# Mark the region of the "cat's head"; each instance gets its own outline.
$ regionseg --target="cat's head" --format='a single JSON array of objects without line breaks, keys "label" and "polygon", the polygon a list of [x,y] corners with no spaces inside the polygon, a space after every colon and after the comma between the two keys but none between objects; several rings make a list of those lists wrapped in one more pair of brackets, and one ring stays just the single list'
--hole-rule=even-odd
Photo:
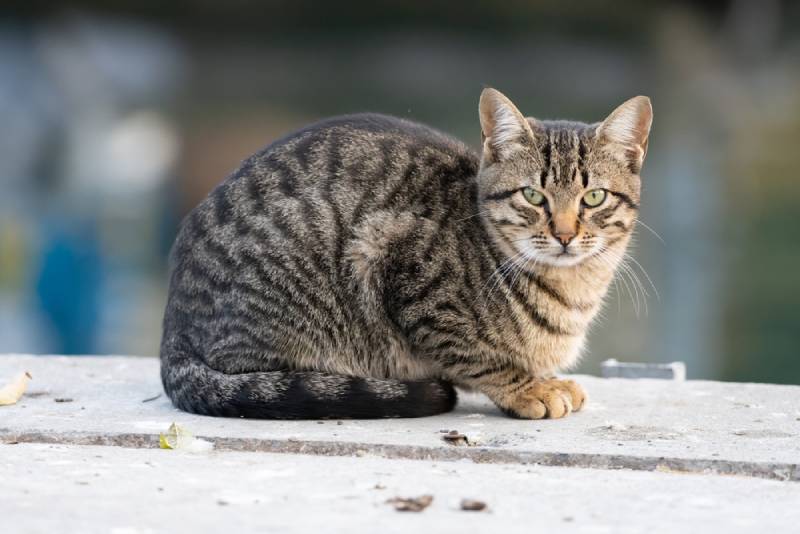
[{"label": "cat's head", "polygon": [[652,119],[652,108],[648,97],[637,96],[620,105],[600,124],[588,124],[558,121],[543,121],[524,117],[509,99],[495,89],[484,89],[479,105],[483,144],[479,175],[480,209],[496,240],[511,255],[549,265],[572,266],[607,252],[613,256],[617,248],[625,246],[636,222],[640,195],[640,172],[647,149],[647,141]]}]

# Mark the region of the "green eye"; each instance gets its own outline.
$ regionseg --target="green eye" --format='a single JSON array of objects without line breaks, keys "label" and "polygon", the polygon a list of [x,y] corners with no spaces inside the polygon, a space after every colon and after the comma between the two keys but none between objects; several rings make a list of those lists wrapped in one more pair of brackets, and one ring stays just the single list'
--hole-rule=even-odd
[{"label": "green eye", "polygon": [[540,192],[536,190],[531,187],[525,187],[522,191],[525,198],[530,204],[538,206],[543,204],[545,201],[544,195]]},{"label": "green eye", "polygon": [[583,201],[586,205],[590,207],[594,207],[598,206],[603,203],[606,197],[606,191],[602,189],[596,189],[588,192],[583,196]]}]

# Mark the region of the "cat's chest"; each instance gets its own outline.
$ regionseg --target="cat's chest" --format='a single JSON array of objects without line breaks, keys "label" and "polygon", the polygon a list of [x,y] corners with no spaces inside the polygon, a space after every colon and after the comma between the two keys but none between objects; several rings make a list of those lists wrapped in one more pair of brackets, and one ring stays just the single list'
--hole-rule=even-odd
[{"label": "cat's chest", "polygon": [[539,376],[550,375],[562,370],[568,369],[575,365],[579,359],[584,346],[586,335],[585,329],[577,333],[569,335],[554,335],[544,333],[535,326],[531,324],[528,336],[523,336],[521,346],[522,361],[520,367],[528,369],[531,374]]},{"label": "cat's chest", "polygon": [[600,308],[606,289],[606,284],[582,285],[580,280],[572,282],[572,286],[541,282],[537,285],[532,284],[508,300],[508,310],[511,316],[504,320],[513,319],[516,325],[513,329],[520,351],[522,360],[521,364],[535,374],[549,374],[573,366],[578,360],[584,347],[587,331]]}]

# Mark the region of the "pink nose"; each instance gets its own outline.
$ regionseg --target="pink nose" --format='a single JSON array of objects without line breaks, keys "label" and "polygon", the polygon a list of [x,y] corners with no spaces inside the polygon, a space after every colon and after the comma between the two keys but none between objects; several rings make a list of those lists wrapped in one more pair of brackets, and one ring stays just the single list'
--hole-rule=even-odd
[{"label": "pink nose", "polygon": [[577,234],[573,231],[568,231],[566,232],[562,231],[554,233],[554,236],[561,242],[563,246],[567,246]]}]

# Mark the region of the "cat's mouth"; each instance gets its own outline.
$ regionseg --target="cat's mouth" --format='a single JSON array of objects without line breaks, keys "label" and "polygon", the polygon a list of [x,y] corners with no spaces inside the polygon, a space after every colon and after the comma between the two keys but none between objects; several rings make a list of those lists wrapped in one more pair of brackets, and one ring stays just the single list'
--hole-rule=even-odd
[{"label": "cat's mouth", "polygon": [[538,255],[540,261],[544,263],[559,267],[567,267],[576,265],[582,262],[587,256],[586,254],[581,252],[570,249],[565,249],[561,248],[558,250],[544,251]]},{"label": "cat's mouth", "polygon": [[573,247],[564,248],[560,245],[557,247],[553,246],[545,247],[527,246],[522,248],[521,252],[527,257],[541,263],[557,267],[565,267],[574,266],[580,263],[586,259],[588,255],[585,251],[577,250]]}]

